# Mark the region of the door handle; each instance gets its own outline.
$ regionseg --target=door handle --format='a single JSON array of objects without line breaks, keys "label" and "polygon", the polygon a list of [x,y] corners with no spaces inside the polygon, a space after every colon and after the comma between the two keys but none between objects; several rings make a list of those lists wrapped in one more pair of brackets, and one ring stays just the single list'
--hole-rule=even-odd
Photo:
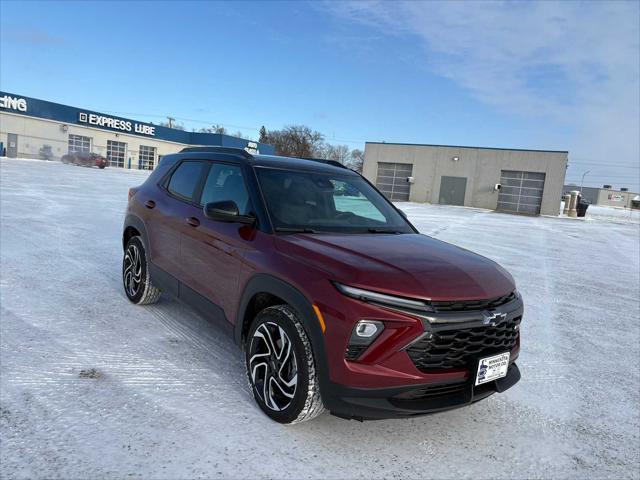
[{"label": "door handle", "polygon": [[152,200],[147,200],[149,201],[145,202],[145,206],[150,209],[153,209],[156,205],[156,203]]},{"label": "door handle", "polygon": [[197,227],[200,225],[200,221],[198,218],[194,217],[190,217],[186,219],[186,223],[193,227]]}]

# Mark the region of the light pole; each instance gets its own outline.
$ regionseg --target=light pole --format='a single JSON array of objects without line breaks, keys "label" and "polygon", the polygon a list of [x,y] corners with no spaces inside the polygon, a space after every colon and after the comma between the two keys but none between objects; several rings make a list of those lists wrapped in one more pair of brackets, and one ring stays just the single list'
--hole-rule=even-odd
[{"label": "light pole", "polygon": [[581,183],[580,194],[582,195],[583,184],[585,176],[589,173],[590,173],[590,170],[589,170],[585,172],[584,172],[582,176]]}]

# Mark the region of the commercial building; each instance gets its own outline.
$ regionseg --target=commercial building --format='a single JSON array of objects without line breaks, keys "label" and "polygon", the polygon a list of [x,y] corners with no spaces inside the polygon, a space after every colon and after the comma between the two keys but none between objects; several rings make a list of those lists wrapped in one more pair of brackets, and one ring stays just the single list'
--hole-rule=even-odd
[{"label": "commercial building", "polygon": [[253,153],[274,154],[273,146],[221,134],[190,132],[60,104],[4,92],[0,92],[0,153],[13,158],[18,157],[39,158],[58,160],[66,153],[74,151],[94,152],[106,157],[111,167],[142,169],[153,169],[163,155],[176,152],[187,146],[226,146],[246,149]]},{"label": "commercial building", "polygon": [[609,185],[605,185],[601,188],[593,187],[581,187],[577,185],[564,185],[563,191],[567,193],[571,191],[582,191],[582,199],[589,203],[594,205],[609,206],[627,208],[640,208],[640,194],[629,191],[625,189],[615,190]]},{"label": "commercial building", "polygon": [[392,201],[410,201],[484,208],[513,213],[555,215],[560,214],[560,204],[568,159],[568,151],[527,150],[477,147],[366,142],[363,175],[377,186]]}]

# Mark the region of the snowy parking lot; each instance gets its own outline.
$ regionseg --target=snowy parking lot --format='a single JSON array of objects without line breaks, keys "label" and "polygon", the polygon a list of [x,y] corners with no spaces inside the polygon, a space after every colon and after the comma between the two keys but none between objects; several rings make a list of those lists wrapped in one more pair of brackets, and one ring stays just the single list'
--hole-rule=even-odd
[{"label": "snowy parking lot", "polygon": [[121,228],[129,187],[143,182],[146,172],[76,167],[53,162],[0,159],[1,182],[0,469],[1,478],[469,478],[639,478],[640,458],[640,219],[628,213],[595,207],[587,219],[512,216],[485,210],[406,203],[399,205],[422,232],[472,250],[498,261],[514,275],[526,304],[522,329],[521,382],[509,391],[463,409],[411,419],[359,423],[325,415],[310,423],[285,427],[269,420],[255,405],[245,381],[240,351],[222,331],[175,301],[164,297],[156,306],[140,307],[129,304],[121,288]]}]

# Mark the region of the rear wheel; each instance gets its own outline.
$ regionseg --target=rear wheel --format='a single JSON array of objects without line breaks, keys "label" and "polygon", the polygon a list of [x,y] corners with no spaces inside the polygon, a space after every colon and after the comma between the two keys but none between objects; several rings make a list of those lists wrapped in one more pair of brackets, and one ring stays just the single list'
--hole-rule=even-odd
[{"label": "rear wheel", "polygon": [[156,303],[160,296],[161,292],[153,283],[150,276],[145,248],[139,236],[135,236],[130,239],[125,248],[122,271],[124,289],[128,298],[132,303],[142,305]]},{"label": "rear wheel", "polygon": [[311,344],[297,313],[287,305],[276,305],[263,310],[257,315],[247,337],[245,350],[248,381],[256,401],[265,414],[275,421],[286,424],[292,424],[310,420],[323,413],[324,409],[321,398],[317,372]]}]

